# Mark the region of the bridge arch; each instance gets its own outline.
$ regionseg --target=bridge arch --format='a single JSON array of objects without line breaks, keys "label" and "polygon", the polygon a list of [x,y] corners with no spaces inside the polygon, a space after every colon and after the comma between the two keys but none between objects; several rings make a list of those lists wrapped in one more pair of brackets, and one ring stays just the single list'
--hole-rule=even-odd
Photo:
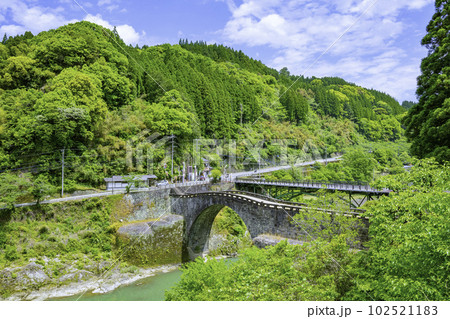
[{"label": "bridge arch", "polygon": [[252,223],[245,220],[246,216],[245,214],[241,215],[241,214],[231,207],[219,204],[215,204],[204,209],[197,217],[194,221],[189,229],[187,229],[186,236],[186,249],[190,259],[194,259],[198,256],[207,251],[207,244],[209,240],[212,226],[216,217],[223,208],[228,207],[232,209],[242,220],[248,229],[247,223],[248,224]]},{"label": "bridge arch", "polygon": [[295,239],[304,234],[291,222],[294,212],[281,209],[275,204],[266,204],[262,201],[254,198],[250,198],[236,194],[220,192],[203,193],[182,195],[172,197],[172,211],[176,214],[185,216],[184,248],[183,251],[183,260],[191,260],[203,252],[209,236],[214,219],[222,208],[227,206],[236,212],[243,221],[247,228],[252,239],[262,234],[273,234],[283,237]]}]

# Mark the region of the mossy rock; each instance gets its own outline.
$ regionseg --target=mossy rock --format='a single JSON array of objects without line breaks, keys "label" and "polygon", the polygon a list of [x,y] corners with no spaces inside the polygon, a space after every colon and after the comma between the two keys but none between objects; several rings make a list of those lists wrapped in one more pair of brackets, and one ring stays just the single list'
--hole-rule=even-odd
[{"label": "mossy rock", "polygon": [[182,261],[182,254],[184,218],[178,215],[169,215],[157,220],[148,221],[128,224],[120,227],[117,233],[120,247],[124,253],[122,258],[131,264],[141,266],[152,266],[179,263]]}]

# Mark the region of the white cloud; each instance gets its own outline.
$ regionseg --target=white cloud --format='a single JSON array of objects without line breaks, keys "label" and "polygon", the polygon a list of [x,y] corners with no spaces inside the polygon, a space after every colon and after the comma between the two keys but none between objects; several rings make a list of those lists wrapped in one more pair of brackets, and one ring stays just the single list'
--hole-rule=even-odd
[{"label": "white cloud", "polygon": [[110,12],[115,11],[113,10],[119,9],[119,6],[117,5],[109,5],[111,6],[107,6],[106,9]]},{"label": "white cloud", "polygon": [[[125,43],[134,45],[140,42],[145,36],[145,32],[139,33],[130,25],[125,24],[123,25],[116,25],[116,29],[118,33]],[[114,26],[109,23],[108,21],[104,20],[100,14],[95,15],[88,14],[83,20],[98,24],[113,31]]]},{"label": "white cloud", "polygon": [[111,12],[120,8],[120,7],[116,2],[118,1],[108,0],[100,0],[97,2],[97,6],[102,7],[100,6],[105,6],[106,10],[110,12]]},{"label": "white cloud", "polygon": [[[67,20],[63,14],[64,12],[63,7],[49,8],[34,5],[34,2],[28,3],[24,1],[10,0],[1,0],[0,5],[0,20],[7,12],[11,17],[11,23],[0,25],[0,36],[6,33],[10,37],[18,34],[22,34],[26,31],[30,31],[34,34],[51,29],[79,21],[75,19]],[[132,26],[126,24],[116,26],[117,31],[126,44],[138,44],[145,36],[145,32],[138,33]],[[102,18],[100,14],[94,15],[88,14],[84,20],[96,23],[112,30],[114,26]],[[98,5],[108,5],[113,2],[110,0],[99,0]],[[60,0],[59,3],[66,3],[66,0]]]},{"label": "white cloud", "polygon": [[106,5],[110,5],[112,2],[112,0],[99,0],[97,3],[98,6]]},{"label": "white cloud", "polygon": [[61,7],[51,8],[36,6],[32,4],[28,4],[24,1],[10,0],[2,0],[0,4],[0,14],[5,14],[8,12],[11,16],[13,23],[6,25],[0,25],[0,34],[6,33],[10,36],[12,36],[23,33],[26,31],[31,31],[34,35],[44,30],[55,28],[68,23],[76,22],[78,20],[67,20],[61,13]]},{"label": "white cloud", "polygon": [[[244,44],[250,46],[269,46],[277,51],[276,56],[267,64],[278,69],[287,66],[293,74],[301,74],[335,41],[340,37],[349,26],[354,25],[320,60],[318,64],[312,66],[305,75],[311,76],[340,76],[349,81],[386,91],[398,98],[414,99],[415,83],[419,70],[420,60],[409,58],[406,52],[395,43],[406,31],[406,26],[401,18],[401,13],[406,10],[416,10],[433,3],[433,0],[378,0],[372,7],[373,0],[245,0],[238,6],[229,5],[232,16],[222,31],[223,37],[232,44]],[[358,22],[358,17],[365,12]]]}]

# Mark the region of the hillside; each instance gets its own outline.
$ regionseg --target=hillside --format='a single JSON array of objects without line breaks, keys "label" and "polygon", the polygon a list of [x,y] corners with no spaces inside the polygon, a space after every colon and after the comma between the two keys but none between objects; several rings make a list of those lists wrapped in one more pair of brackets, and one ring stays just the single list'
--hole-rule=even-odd
[{"label": "hillside", "polygon": [[[65,150],[68,187],[79,183],[91,186],[100,186],[106,176],[130,173],[143,173],[147,171],[147,162],[143,160],[135,165],[127,164],[127,143],[144,133],[149,136],[157,132],[159,137],[175,135],[174,175],[179,175],[178,169],[184,161],[192,160],[192,139],[200,138],[264,140],[261,156],[268,161],[280,151],[269,142],[279,139],[294,139],[298,142],[290,151],[296,155],[308,141],[321,155],[342,152],[345,147],[366,141],[397,141],[404,135],[399,121],[405,110],[393,97],[375,90],[363,88],[339,78],[307,78],[290,75],[287,69],[276,71],[238,51],[219,45],[181,41],[179,45],[165,45],[137,47],[126,46],[116,33],[86,21],[68,25],[33,36],[30,32],[4,40],[0,45],[0,147],[1,171],[26,171],[45,174],[55,186],[60,180],[61,150]],[[163,164],[167,164],[163,148],[159,146],[154,153],[153,171],[160,177],[168,176]],[[244,159],[249,153],[248,149],[238,143],[237,156]]]}]

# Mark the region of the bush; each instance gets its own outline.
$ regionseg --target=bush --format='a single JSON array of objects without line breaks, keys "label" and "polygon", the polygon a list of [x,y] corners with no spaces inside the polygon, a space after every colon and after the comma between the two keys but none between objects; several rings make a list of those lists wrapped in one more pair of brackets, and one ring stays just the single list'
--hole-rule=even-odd
[{"label": "bush", "polygon": [[266,249],[248,248],[237,261],[231,262],[212,259],[205,262],[200,258],[193,262],[186,265],[180,280],[173,288],[166,292],[166,300],[286,300],[340,300],[344,294],[352,288],[353,284],[351,279],[346,273],[350,271],[349,266],[354,259],[354,253],[349,250],[344,237],[338,237],[327,243],[319,241],[299,246],[288,245],[286,240],[273,247]]},{"label": "bush", "polygon": [[16,247],[8,245],[5,250],[5,259],[9,261],[13,261],[19,259],[19,255],[17,251]]},{"label": "bush", "polygon": [[39,229],[39,233],[40,235],[49,233],[49,228],[47,226],[43,226]]},{"label": "bush", "polygon": [[217,169],[213,169],[211,172],[212,182],[214,183],[218,183],[216,182],[220,181],[221,175],[221,171]]},{"label": "bush", "polygon": [[4,232],[0,232],[0,249],[3,249],[5,247],[8,240],[6,234]]}]

